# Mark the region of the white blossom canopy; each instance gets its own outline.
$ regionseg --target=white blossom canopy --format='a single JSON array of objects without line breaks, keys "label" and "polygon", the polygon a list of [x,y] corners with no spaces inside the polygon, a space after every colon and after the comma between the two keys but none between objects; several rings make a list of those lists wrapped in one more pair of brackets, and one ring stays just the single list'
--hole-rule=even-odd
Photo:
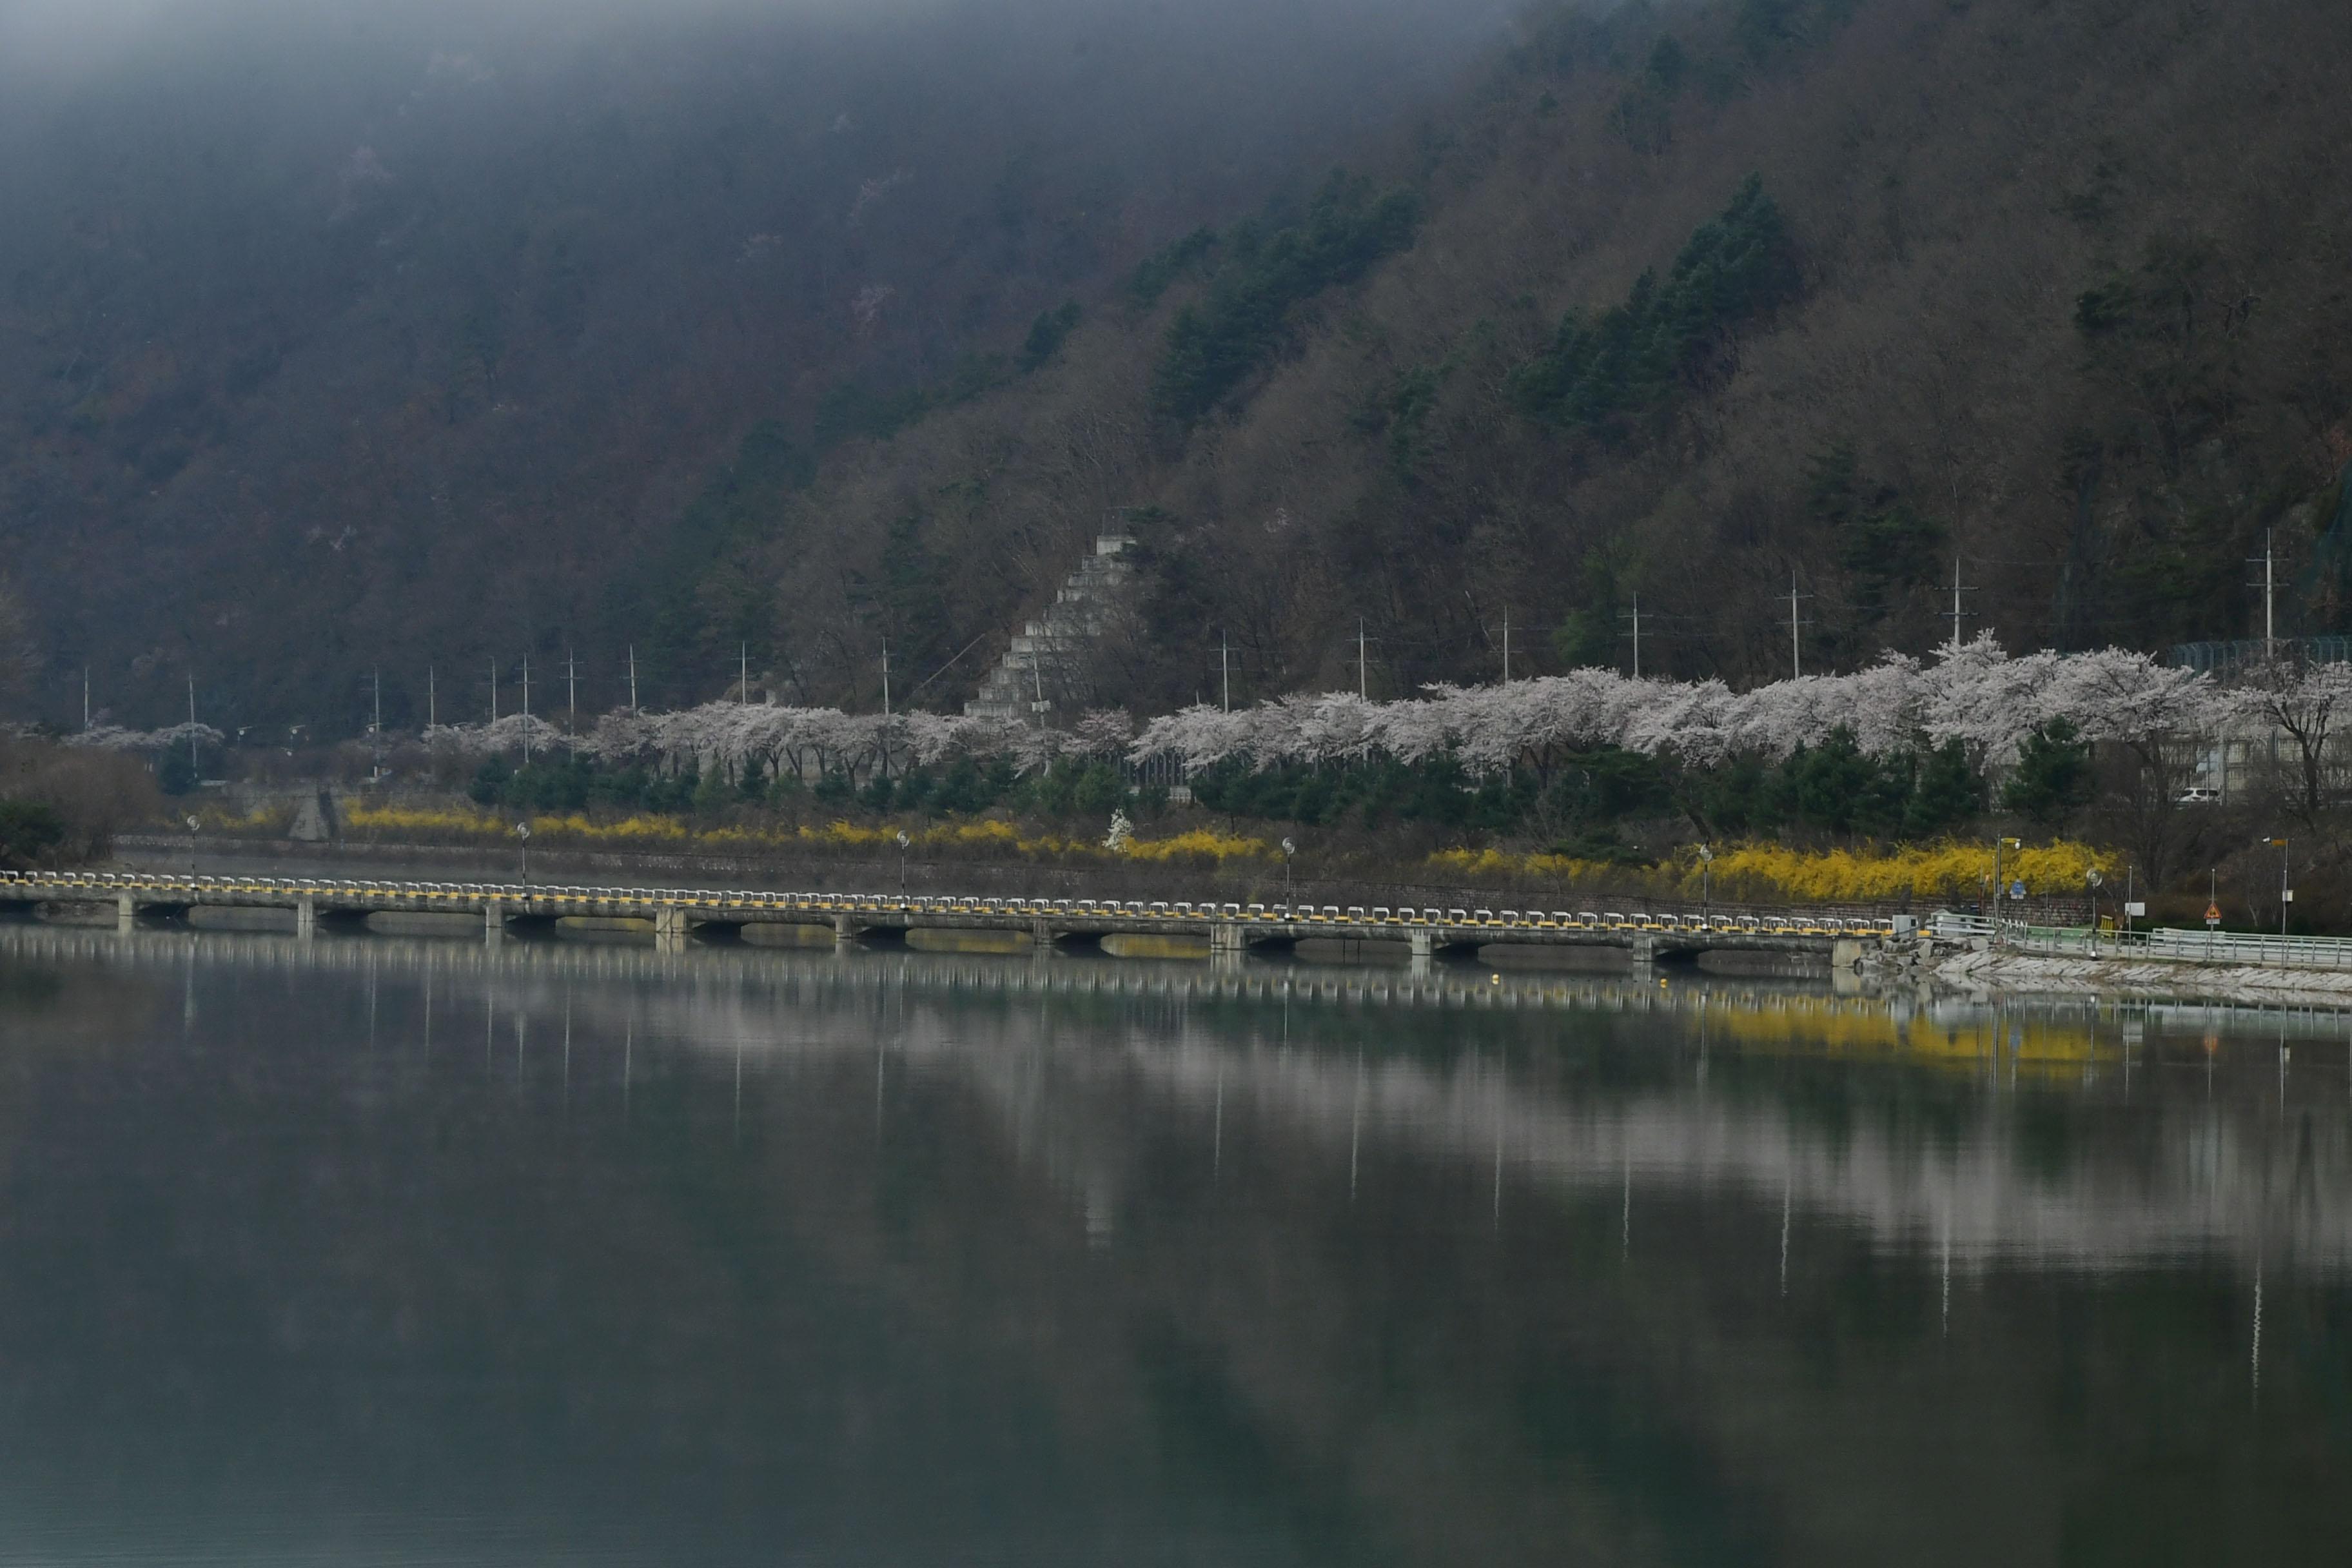
[{"label": "white blossom canopy", "polygon": [[[1704,768],[1743,755],[1776,762],[1843,731],[1872,756],[1959,741],[1979,764],[2008,763],[2035,727],[2063,718],[2087,739],[2146,746],[2163,737],[2204,735],[2250,714],[2352,711],[2352,668],[2326,665],[2273,678],[2279,690],[2238,690],[2128,649],[2011,657],[1989,634],[1923,659],[1895,652],[1855,672],[1784,679],[1738,693],[1719,680],[1636,679],[1597,668],[1484,687],[1431,685],[1422,696],[1381,703],[1349,693],[1292,694],[1230,712],[1202,703],[1137,724],[1123,710],[1090,710],[1066,732],[1003,721],[929,714],[854,715],[830,709],[719,701],[673,712],[612,712],[578,742],[581,752],[611,763],[740,771],[749,764],[808,782],[832,772],[860,779],[963,758],[1007,760],[1024,774],[1052,765],[1058,757],[1177,758],[1188,774],[1238,758],[1255,767],[1343,765],[1380,756],[1408,763],[1446,754],[1477,775],[1526,768],[1546,775],[1572,753],[1611,746]],[[471,756],[520,750],[527,731],[533,750],[552,749],[564,738],[544,721],[512,714],[492,725],[436,726],[425,741]],[[79,742],[149,751],[186,738],[184,727],[152,732],[93,730]]]}]

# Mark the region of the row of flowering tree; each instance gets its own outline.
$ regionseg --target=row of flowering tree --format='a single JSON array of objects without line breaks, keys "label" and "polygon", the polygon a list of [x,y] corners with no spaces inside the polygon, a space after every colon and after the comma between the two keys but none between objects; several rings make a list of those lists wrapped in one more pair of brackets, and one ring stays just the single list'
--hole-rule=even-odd
[{"label": "row of flowering tree", "polygon": [[[1479,773],[1527,769],[1542,777],[1567,757],[1610,747],[1709,768],[1745,755],[1778,761],[1843,731],[1864,754],[1880,755],[1958,740],[1977,767],[2007,765],[2036,730],[2063,720],[2083,738],[2156,753],[2178,741],[2213,734],[2264,707],[2268,692],[2225,686],[2127,649],[2010,657],[1988,636],[1927,661],[1895,653],[1856,673],[1793,678],[1738,693],[1721,681],[1634,679],[1597,668],[1477,688],[1434,686],[1424,698],[1374,703],[1349,694],[1279,698],[1234,713],[1199,705],[1152,721],[1131,747],[1137,755],[1172,752],[1194,770],[1242,756],[1259,765],[1340,762],[1381,756],[1410,762],[1444,754]],[[2316,665],[2279,683],[2310,729],[2320,731],[2352,690],[2352,670]]]},{"label": "row of flowering tree", "polygon": [[[1526,769],[1543,778],[1567,756],[1611,747],[1707,768],[1745,754],[1777,761],[1843,730],[1864,754],[1879,755],[1958,740],[1979,768],[2012,763],[2029,734],[2063,720],[2084,740],[2117,744],[2147,756],[2252,722],[2275,726],[2294,750],[2299,788],[2316,802],[2324,787],[2324,754],[2352,710],[2352,665],[2284,663],[2231,685],[2126,649],[2011,657],[1988,635],[1926,659],[1894,652],[1856,673],[1799,677],[1737,692],[1721,681],[1637,679],[1594,668],[1485,687],[1432,686],[1423,697],[1376,702],[1346,693],[1286,696],[1232,711],[1198,704],[1137,728],[1122,711],[1089,712],[1069,731],[921,712],[862,716],[831,709],[719,701],[667,712],[616,710],[577,737],[534,715],[509,714],[491,723],[433,726],[420,737],[428,747],[465,756],[579,753],[609,764],[738,769],[749,764],[808,782],[835,772],[862,781],[963,756],[1007,759],[1026,773],[1066,755],[1177,758],[1189,773],[1237,758],[1255,767],[1452,756],[1474,775]],[[188,724],[148,732],[103,726],[69,739],[108,749],[160,752],[194,738],[217,746],[219,731]]]},{"label": "row of flowering tree", "polygon": [[813,784],[830,775],[856,784],[900,775],[958,759],[1008,760],[1018,773],[1039,772],[1062,756],[1115,759],[1127,752],[1135,727],[1127,714],[1114,710],[1089,713],[1070,731],[918,711],[888,715],[847,713],[835,709],[721,701],[670,711],[618,710],[604,716],[587,732],[573,738],[535,716],[509,715],[492,723],[432,727],[420,737],[431,750],[469,758],[533,754],[549,757],[579,755],[607,766],[762,774]]},{"label": "row of flowering tree", "polygon": [[[1431,686],[1423,697],[1373,702],[1348,693],[1286,696],[1232,711],[1199,704],[1137,727],[1123,711],[1090,712],[1068,731],[920,712],[863,716],[829,709],[719,701],[667,712],[611,712],[584,734],[568,735],[537,716],[509,715],[492,723],[432,727],[421,738],[433,751],[463,758],[572,755],[608,767],[867,784],[967,759],[1034,775],[1059,760],[1171,759],[1188,775],[1214,768],[1255,770],[1445,762],[1473,777],[1526,776],[1543,785],[1561,768],[1608,750],[1639,755],[1687,776],[1745,762],[1776,763],[1834,742],[1877,758],[1958,745],[1976,772],[2011,765],[2032,737],[2060,731],[2127,759],[2118,804],[2126,816],[2163,816],[2212,737],[2256,727],[2284,737],[2298,805],[2315,812],[2326,799],[2328,755],[2352,704],[2352,667],[2281,660],[2231,684],[2125,649],[2011,656],[1988,635],[1924,659],[1893,652],[1858,672],[1789,679],[1738,692],[1720,681],[1636,679],[1592,668],[1485,687]],[[155,732],[98,730],[85,738],[91,744],[156,751],[188,738],[185,726]]]}]

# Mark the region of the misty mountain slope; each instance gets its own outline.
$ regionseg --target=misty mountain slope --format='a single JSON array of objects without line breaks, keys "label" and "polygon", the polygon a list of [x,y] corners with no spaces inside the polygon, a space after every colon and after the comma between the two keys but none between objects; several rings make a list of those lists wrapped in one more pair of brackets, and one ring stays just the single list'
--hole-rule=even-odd
[{"label": "misty mountain slope", "polygon": [[421,719],[428,660],[450,717],[487,707],[486,665],[584,659],[583,704],[614,701],[625,647],[639,647],[649,702],[715,695],[746,647],[765,685],[814,701],[876,702],[886,643],[898,697],[951,709],[1114,513],[1137,528],[1156,564],[1135,623],[1066,695],[1157,709],[1213,691],[1229,645],[1238,697],[1355,680],[1360,623],[1375,695],[1497,673],[1507,619],[1514,671],[1630,660],[1637,596],[1643,670],[1746,679],[1787,670],[1792,580],[1807,669],[1939,640],[1957,554],[1971,620],[2018,646],[2237,636],[2250,625],[2244,560],[2272,530],[2290,559],[2290,628],[2336,628],[2347,604],[2334,477],[2352,452],[2337,90],[2352,60],[2352,16],[2284,0],[2219,9],[2184,0],[1720,0],[1678,6],[1539,5],[1475,68],[1450,74],[1482,33],[1445,7],[1334,0],[1293,7],[921,4],[860,21],[556,13],[524,9],[207,35],[207,49],[114,61],[0,115],[0,182],[25,222],[0,227],[0,531],[49,635],[48,710],[61,714],[84,661],[126,718],[168,718],[193,661],[208,713],[352,729],[379,662],[394,721]]},{"label": "misty mountain slope", "polygon": [[[1376,695],[1433,679],[1492,679],[1509,615],[1516,670],[1630,660],[1633,601],[1643,610],[1643,669],[1746,679],[1787,671],[1791,574],[1807,668],[1945,637],[1955,551],[1970,619],[2021,647],[2242,635],[2250,625],[2243,562],[2272,528],[2294,560],[2294,625],[2340,626],[2345,596],[2323,530],[2352,443],[2343,369],[2352,333],[2334,95],[2352,58],[2352,16],[2279,0],[2241,7],[1880,0],[1850,7],[1769,4],[1557,16],[1376,175],[1420,190],[1423,213],[1412,248],[1289,313],[1272,355],[1213,416],[1183,427],[1153,401],[1171,314],[1218,285],[1187,282],[1140,320],[1097,316],[1045,376],[834,463],[800,510],[831,531],[789,522],[756,571],[780,585],[773,625],[803,669],[883,629],[982,628],[1006,584],[981,570],[940,578],[920,565],[879,603],[838,591],[887,534],[961,563],[1023,556],[1045,519],[1065,518],[1064,553],[1106,506],[1144,507],[1166,585],[1135,641],[1102,661],[1103,692],[1151,708],[1215,691],[1219,638],[1231,638],[1243,693],[1354,682],[1359,616],[1368,626]],[[1794,285],[1786,297],[1697,333],[1659,385],[1628,381],[1590,418],[1529,405],[1529,368],[1557,348],[1564,312],[1601,327],[1648,269],[1664,289],[1676,258],[1754,174],[1782,221]],[[845,655],[832,683],[868,684]]]},{"label": "misty mountain slope", "polygon": [[[1102,7],[1072,0],[950,0],[853,11],[791,5],[408,6],[257,4],[164,7],[47,76],[37,52],[0,61],[0,533],[8,566],[40,610],[54,713],[89,663],[102,703],[136,721],[168,714],[192,665],[210,714],[352,727],[369,671],[381,664],[395,716],[422,720],[426,663],[471,671],[582,646],[611,701],[625,641],[657,642],[666,573],[698,575],[713,552],[689,549],[697,500],[765,427],[788,432],[782,469],[804,473],[823,441],[886,420],[909,387],[973,390],[1014,376],[1034,320],[1107,284],[1160,237],[1264,197],[1433,89],[1476,36],[1462,19],[1408,4]],[[711,673],[646,658],[649,697],[690,696]],[[488,693],[444,676],[455,712],[481,708]]]}]

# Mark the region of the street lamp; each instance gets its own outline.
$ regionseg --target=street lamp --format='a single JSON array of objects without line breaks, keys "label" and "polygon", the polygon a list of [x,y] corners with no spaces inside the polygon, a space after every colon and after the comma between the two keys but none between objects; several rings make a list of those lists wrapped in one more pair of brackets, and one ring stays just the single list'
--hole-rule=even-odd
[{"label": "street lamp", "polygon": [[2289,907],[2293,900],[2293,891],[2288,883],[2289,869],[2288,859],[2289,839],[2284,837],[2257,841],[2281,849],[2281,894],[2280,934],[2283,938],[2287,935],[2287,924]]},{"label": "street lamp", "polygon": [[908,896],[908,885],[907,855],[911,842],[908,835],[902,828],[895,835],[895,842],[899,852],[900,887],[900,895],[902,902]]},{"label": "street lamp", "polygon": [[1285,865],[1285,906],[1290,905],[1292,891],[1292,860],[1297,851],[1297,846],[1292,838],[1286,836],[1280,841]]},{"label": "street lamp", "polygon": [[200,826],[200,819],[194,814],[189,814],[184,818],[189,833],[189,875],[192,883],[197,873],[197,837]]},{"label": "street lamp", "polygon": [[512,831],[520,842],[520,879],[523,884],[528,885],[528,841],[531,833],[527,822],[518,822]]},{"label": "street lamp", "polygon": [[1703,916],[1711,913],[1711,888],[1710,883],[1711,865],[1715,856],[1709,845],[1703,843],[1698,847],[1697,854],[1702,868],[1702,907]]},{"label": "street lamp", "polygon": [[2090,931],[2090,945],[2093,957],[2097,955],[2098,920],[2097,910],[2097,890],[2103,881],[2102,874],[2094,867],[2086,869],[2084,878],[2090,902],[2089,928]]},{"label": "street lamp", "polygon": [[1997,837],[1992,890],[1992,916],[1997,925],[2000,919],[2000,900],[2008,891],[2002,877],[2002,854],[2005,847],[2013,846],[2022,849],[2021,838]]}]

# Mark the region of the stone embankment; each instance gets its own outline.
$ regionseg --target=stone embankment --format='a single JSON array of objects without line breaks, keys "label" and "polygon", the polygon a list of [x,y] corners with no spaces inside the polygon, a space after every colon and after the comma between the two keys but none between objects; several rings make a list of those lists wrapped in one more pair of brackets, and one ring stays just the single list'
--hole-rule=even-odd
[{"label": "stone embankment", "polygon": [[2138,954],[2113,957],[2056,956],[2022,952],[1988,937],[1953,941],[1923,933],[1886,942],[1866,955],[1858,967],[1863,974],[1884,980],[1943,985],[1963,990],[2189,995],[2258,1004],[2305,1003],[2339,1006],[2352,1001],[2352,972],[2297,969],[2153,958]]}]

